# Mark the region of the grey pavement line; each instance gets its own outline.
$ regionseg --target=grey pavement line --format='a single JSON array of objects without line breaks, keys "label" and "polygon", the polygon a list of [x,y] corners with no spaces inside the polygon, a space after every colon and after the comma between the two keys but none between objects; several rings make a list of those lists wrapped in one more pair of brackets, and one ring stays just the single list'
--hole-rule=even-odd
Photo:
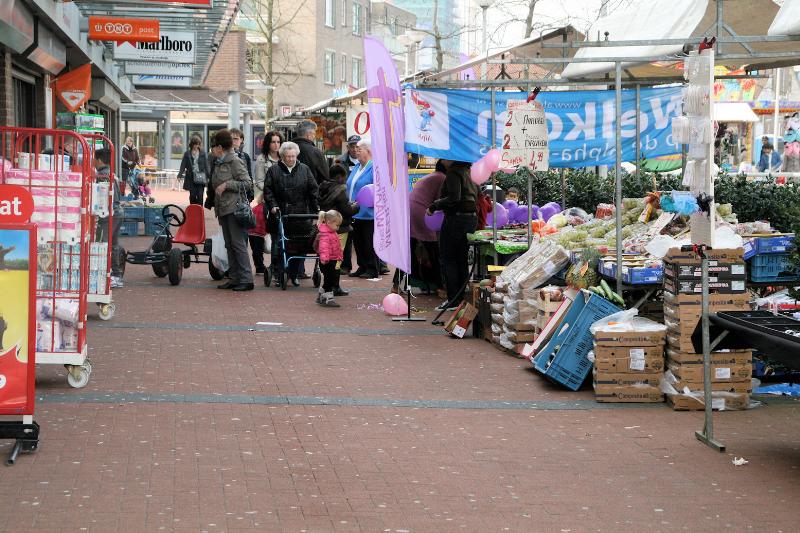
[{"label": "grey pavement line", "polygon": [[[206,283],[187,283],[182,281],[180,285],[174,287],[167,284],[163,285],[163,287],[172,290],[179,288],[202,289],[214,289],[222,282]],[[348,292],[376,292],[387,293],[387,288],[382,286],[378,287],[347,287]],[[162,288],[161,284],[157,285],[151,282],[139,281],[131,281],[125,280],[125,287],[143,287]],[[263,281],[259,282],[262,278],[257,278],[255,285],[256,290],[280,292],[279,288],[273,287],[264,287]],[[318,290],[312,286],[301,286],[299,287],[292,287],[289,291],[296,292],[312,292]]]},{"label": "grey pavement line", "polygon": [[456,400],[424,400],[334,397],[282,396],[231,395],[215,394],[186,394],[114,392],[44,393],[39,392],[36,399],[43,402],[72,404],[79,403],[96,403],[100,404],[117,403],[152,403],[268,405],[375,407],[386,407],[432,409],[501,410],[511,409],[526,410],[573,410],[650,408],[667,407],[664,403],[643,404],[625,403],[598,403],[593,400],[551,401]]},{"label": "grey pavement line", "polygon": [[432,329],[404,329],[400,328],[390,329],[382,329],[347,327],[288,326],[247,325],[219,325],[172,323],[127,323],[98,321],[92,323],[91,327],[119,329],[180,330],[229,331],[242,331],[290,333],[329,334],[383,335],[398,335],[415,336],[444,335],[439,327]]}]

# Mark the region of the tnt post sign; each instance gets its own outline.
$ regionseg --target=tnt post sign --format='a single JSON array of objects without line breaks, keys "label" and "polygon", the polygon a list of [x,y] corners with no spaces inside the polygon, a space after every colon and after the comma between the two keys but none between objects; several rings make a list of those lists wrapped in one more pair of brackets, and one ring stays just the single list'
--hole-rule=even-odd
[{"label": "tnt post sign", "polygon": [[545,171],[549,169],[548,161],[549,155],[547,129],[547,121],[542,104],[535,101],[531,102],[524,100],[508,100],[507,113],[503,135],[501,165],[505,168],[527,166],[533,171]]}]

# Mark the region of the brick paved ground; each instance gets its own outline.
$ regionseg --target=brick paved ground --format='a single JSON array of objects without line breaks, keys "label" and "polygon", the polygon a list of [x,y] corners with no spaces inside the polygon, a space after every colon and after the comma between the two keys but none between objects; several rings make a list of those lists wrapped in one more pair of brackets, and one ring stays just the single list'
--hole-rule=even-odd
[{"label": "brick paved ground", "polygon": [[[263,288],[244,294],[218,291],[201,264],[191,266],[181,286],[174,288],[144,267],[129,267],[125,288],[115,292],[117,315],[111,322],[90,321],[89,340],[94,369],[89,386],[78,391],[67,386],[63,367],[39,366],[37,419],[43,428],[40,451],[0,470],[0,531],[120,531],[641,531],[798,530],[800,489],[800,408],[796,402],[773,400],[756,410],[716,414],[717,434],[730,451],[721,455],[697,443],[693,433],[703,425],[701,413],[674,413],[665,406],[625,407],[594,404],[591,391],[567,392],[548,384],[520,361],[499,352],[483,341],[450,339],[428,323],[396,324],[368,306],[380,303],[391,281],[344,280],[351,293],[340,310],[319,309],[309,284],[285,292]],[[414,304],[430,318],[436,299],[420,297]],[[124,240],[130,250],[144,247],[146,238]],[[749,459],[747,466],[732,466],[733,455]]]}]

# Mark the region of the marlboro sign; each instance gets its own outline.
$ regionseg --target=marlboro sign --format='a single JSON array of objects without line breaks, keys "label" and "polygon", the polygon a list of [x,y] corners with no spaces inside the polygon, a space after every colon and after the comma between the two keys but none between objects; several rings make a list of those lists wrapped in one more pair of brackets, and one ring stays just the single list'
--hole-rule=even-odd
[{"label": "marlboro sign", "polygon": [[72,112],[77,111],[91,97],[91,62],[59,76],[54,82],[54,86],[57,98]]},{"label": "marlboro sign", "polygon": [[89,16],[89,39],[94,40],[124,42],[158,42],[160,38],[160,26],[158,20],[146,19],[134,19],[114,17],[98,16]]}]

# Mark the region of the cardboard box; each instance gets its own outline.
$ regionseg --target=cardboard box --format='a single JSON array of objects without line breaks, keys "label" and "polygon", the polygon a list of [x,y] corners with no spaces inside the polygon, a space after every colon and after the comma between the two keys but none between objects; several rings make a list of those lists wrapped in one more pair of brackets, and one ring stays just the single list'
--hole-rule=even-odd
[{"label": "cardboard box", "polygon": [[[746,381],[749,383],[752,376],[752,364],[711,364],[711,379],[713,383],[734,382],[741,382]],[[681,364],[673,362],[668,362],[667,368],[673,373],[678,380],[685,382],[692,382],[703,383],[704,368],[704,364]]]},{"label": "cardboard box", "polygon": [[637,357],[632,358],[629,356],[614,358],[605,357],[601,359],[595,359],[594,366],[599,372],[616,373],[644,373],[661,372],[665,369],[663,354],[646,356],[642,359]]},{"label": "cardboard box", "polygon": [[644,332],[615,332],[597,331],[594,336],[594,346],[603,346],[616,347],[623,346],[640,347],[649,346],[663,346],[666,339],[666,331]]},{"label": "cardboard box", "polygon": [[664,358],[664,344],[652,346],[601,346],[594,344],[593,349],[596,360],[627,358],[639,359],[643,358],[647,359],[660,357]]},{"label": "cardboard box", "polygon": [[466,331],[472,321],[477,315],[478,311],[475,307],[468,303],[462,302],[453,313],[444,328],[447,332],[456,337],[463,338],[466,333]]},{"label": "cardboard box", "polygon": [[[745,262],[728,263],[716,261],[709,261],[708,269],[709,275],[709,279],[745,279]],[[664,276],[682,280],[701,280],[701,268],[700,264],[694,265],[665,262],[664,265]]]},{"label": "cardboard box", "polygon": [[[752,350],[739,350],[735,351],[728,351],[712,352],[710,355],[712,364],[727,364],[731,365],[746,364],[752,364]],[[691,352],[683,352],[667,347],[667,361],[681,364],[697,364],[702,366],[704,361],[703,354],[699,354]]]},{"label": "cardboard box", "polygon": [[658,387],[648,386],[625,386],[603,385],[597,385],[595,388],[595,398],[597,402],[608,403],[659,403],[664,401],[664,396]]},{"label": "cardboard box", "polygon": [[[664,279],[664,291],[676,294],[695,294],[700,295],[702,292],[702,283],[698,280],[682,280],[665,276]],[[746,289],[746,281],[743,276],[739,279],[713,279],[709,278],[709,292],[724,293],[743,293]]]},{"label": "cardboard box", "polygon": [[[737,382],[711,383],[711,390],[717,392],[744,393],[748,393],[752,392],[752,383],[750,379],[743,382]],[[702,379],[698,381],[679,380],[671,385],[678,391],[682,391],[687,388],[694,393],[702,393],[704,389]]]},{"label": "cardboard box", "polygon": [[[706,253],[709,262],[715,261],[729,263],[744,263],[744,248],[737,248],[735,249],[717,249],[707,250]],[[683,251],[679,248],[671,248],[664,257],[664,262],[679,264],[700,265],[700,259],[696,254],[691,251]]]},{"label": "cardboard box", "polygon": [[[751,298],[749,294],[734,293],[732,294],[713,293],[709,295],[709,309],[713,311],[726,310],[751,310],[750,301]],[[669,292],[665,292],[663,296],[665,305],[670,305],[678,309],[682,312],[691,310],[693,314],[700,315],[701,301],[702,296],[699,294],[695,295],[691,294],[678,294]]]},{"label": "cardboard box", "polygon": [[[712,408],[716,410],[742,410],[748,408],[750,396],[747,394],[734,393],[736,394],[726,394],[715,397],[712,396]],[[701,400],[694,397],[681,394],[666,394],[668,403],[672,406],[673,410],[683,411],[698,410],[705,410],[704,404]]]},{"label": "cardboard box", "polygon": [[660,380],[663,376],[663,372],[652,372],[646,373],[642,372],[630,373],[612,373],[600,371],[595,368],[593,371],[593,383],[595,387],[608,385],[619,386],[628,386],[638,384],[642,384],[655,387],[659,387]]}]

